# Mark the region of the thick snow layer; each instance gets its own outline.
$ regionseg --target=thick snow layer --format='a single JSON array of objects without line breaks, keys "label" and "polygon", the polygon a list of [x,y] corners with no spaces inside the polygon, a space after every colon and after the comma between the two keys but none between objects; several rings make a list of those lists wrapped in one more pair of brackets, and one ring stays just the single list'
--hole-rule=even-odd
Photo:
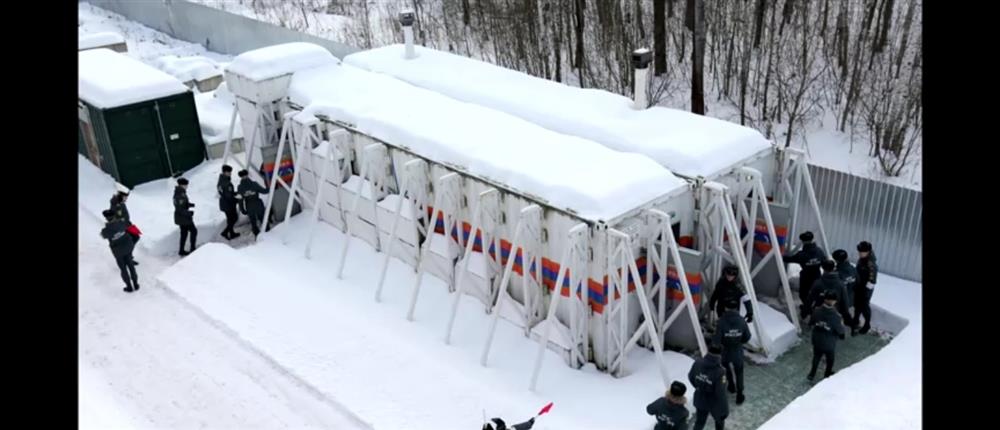
[{"label": "thick snow layer", "polygon": [[344,59],[346,63],[369,70],[388,74],[413,84],[464,101],[501,110],[558,132],[590,139],[616,150],[647,155],[676,173],[687,177],[710,176],[751,157],[770,147],[770,142],[755,130],[717,119],[659,106],[639,111],[632,109],[631,99],[605,91],[572,87],[473,59],[417,46],[417,59],[407,60],[402,59],[404,46],[398,44],[351,54]]},{"label": "thick snow layer", "polygon": [[140,417],[135,416],[127,411],[121,401],[117,399],[113,389],[106,379],[81,360],[78,364],[78,380],[79,394],[78,399],[79,429],[111,429],[142,428],[149,427],[149,423],[143,423]]},{"label": "thick snow layer", "polygon": [[[807,393],[795,400],[761,427],[761,430],[802,428],[802,423],[808,423],[811,429],[922,429],[922,285],[880,274],[873,298],[873,304],[907,320],[908,324],[887,346],[873,355],[847,368],[839,370],[834,376],[823,380]],[[874,317],[873,326],[879,330],[879,319]],[[864,411],[864,413],[847,413],[843,411]]]},{"label": "thick snow layer", "polygon": [[289,43],[271,46],[245,52],[239,55],[227,66],[226,70],[246,77],[254,81],[260,81],[292,73],[299,70],[333,64],[339,64],[340,60],[335,57],[326,49],[318,45],[302,42]]},{"label": "thick snow layer", "polygon": [[102,48],[79,52],[79,81],[78,86],[79,98],[99,108],[113,108],[143,101],[156,99],[188,91],[188,88],[175,78],[163,72],[134,59],[107,49]]},{"label": "thick snow layer", "polygon": [[[798,343],[798,334],[796,329],[785,314],[758,300],[759,315],[754,316],[759,319],[768,339],[767,348],[767,360],[773,360],[789,350],[793,346]],[[762,338],[757,332],[757,325],[753,323],[749,325],[752,335],[750,344],[755,347],[759,347]]]},{"label": "thick snow layer", "polygon": [[166,55],[156,60],[156,64],[159,69],[175,77],[183,82],[194,80],[199,81],[222,75],[222,71],[218,64],[212,59],[202,56],[197,56],[179,57],[175,55]]},{"label": "thick snow layer", "polygon": [[[177,255],[179,240],[179,227],[173,223],[173,209],[172,201],[174,182],[168,178],[142,184],[132,189],[126,204],[129,210],[131,220],[143,233],[137,246],[155,255]],[[216,181],[221,168],[222,159],[205,162],[187,172],[184,176],[189,180],[188,195],[191,202],[197,204],[194,208],[194,220],[199,231],[198,244],[218,239],[218,234],[224,226],[225,216],[218,208]],[[109,200],[116,191],[113,179],[80,154],[78,158],[79,196],[80,205],[98,219],[103,219],[101,212],[109,207]]]},{"label": "thick snow layer", "polygon": [[[278,226],[255,246],[234,250],[222,245],[209,244],[161,274],[161,283],[251,344],[276,363],[309,382],[325,396],[336,399],[377,428],[480,428],[483,413],[510,421],[527,419],[550,401],[555,403],[552,412],[537,420],[535,429],[649,429],[653,421],[642,408],[665,390],[652,352],[637,347],[628,355],[628,375],[617,379],[588,365],[578,371],[567,366],[557,353],[546,351],[537,394],[527,390],[537,344],[524,336],[523,330],[507,322],[499,322],[487,368],[478,364],[490,319],[476,297],[462,297],[450,346],[442,342],[452,298],[442,280],[425,275],[413,323],[405,318],[415,276],[412,268],[392,259],[380,304],[372,299],[383,255],[355,238],[342,281],[333,276],[344,235],[324,222],[314,232],[312,260],[302,258],[306,235],[310,235],[309,222],[299,216]],[[693,360],[679,353],[665,352],[672,379],[685,381]]]},{"label": "thick snow layer", "polygon": [[[224,82],[216,90],[194,95],[203,138],[206,144],[210,145],[225,142],[229,128],[233,111],[236,110],[235,99],[228,90]],[[238,112],[233,129],[233,139],[243,138],[243,130]]]},{"label": "thick snow layer", "polygon": [[306,107],[305,112],[348,123],[367,134],[395,145],[404,146],[427,158],[452,165],[539,198],[558,208],[570,210],[587,219],[609,219],[686,185],[682,181],[647,157],[637,154],[620,153],[583,139],[556,133],[502,112],[454,100],[431,91],[418,88],[396,79],[348,66],[334,65],[297,72],[293,77],[289,92],[290,102]]},{"label": "thick snow layer", "polygon": [[117,44],[121,43],[125,43],[125,39],[120,34],[113,32],[97,32],[99,33],[85,34],[78,34],[78,49],[81,50]]}]

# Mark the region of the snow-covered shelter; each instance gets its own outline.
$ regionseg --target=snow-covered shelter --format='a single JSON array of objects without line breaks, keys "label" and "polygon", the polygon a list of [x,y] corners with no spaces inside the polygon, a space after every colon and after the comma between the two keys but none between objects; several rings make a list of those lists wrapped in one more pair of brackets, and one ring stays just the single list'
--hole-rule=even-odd
[{"label": "snow-covered shelter", "polygon": [[114,32],[99,32],[88,34],[78,34],[78,51],[103,48],[109,49],[116,52],[123,53],[128,51],[126,42],[123,36]]},{"label": "snow-covered shelter", "polygon": [[[613,374],[624,375],[627,351],[641,341],[661,354],[663,341],[704,351],[704,340],[694,311],[702,281],[697,273],[684,268],[691,255],[679,246],[677,237],[693,232],[695,196],[690,185],[647,156],[616,151],[589,140],[558,133],[497,110],[458,101],[388,76],[341,64],[327,52],[292,43],[251,51],[237,57],[226,71],[227,84],[235,95],[248,139],[248,163],[269,162],[256,149],[277,146],[276,155],[288,148],[296,173],[292,179],[271,176],[270,187],[286,187],[318,219],[332,224],[415,267],[418,274],[410,302],[409,318],[414,318],[422,276],[426,271],[446,281],[456,293],[451,315],[458,311],[459,293],[478,297],[488,311],[524,328],[525,334],[563,355],[569,365],[579,367],[589,360]],[[254,128],[245,128],[254,117],[263,117]],[[488,355],[490,334],[486,336],[483,363]],[[274,125],[270,133],[259,130]]]},{"label": "snow-covered shelter", "polygon": [[[702,273],[710,280],[717,279],[725,261],[741,267],[743,283],[758,295],[784,301],[787,318],[762,302],[753,301],[763,312],[755,328],[768,332],[764,352],[773,357],[792,345],[799,322],[795,307],[786,305],[793,300],[784,266],[778,263],[781,251],[789,247],[788,234],[795,234],[799,198],[808,198],[816,217],[820,220],[803,153],[797,150],[778,147],[755,130],[725,121],[659,106],[647,107],[645,91],[638,91],[635,100],[602,90],[577,88],[462,56],[417,46],[392,45],[348,55],[343,62],[373,72],[382,73],[459,100],[502,111],[558,132],[589,139],[619,151],[646,155],[691,183],[695,190],[698,212],[693,235],[681,237],[682,245],[706,254]],[[645,88],[650,53],[641,49],[633,54],[637,86]],[[740,238],[741,253],[732,253],[725,245],[733,235],[726,230],[733,226]],[[821,224],[819,234],[823,247],[827,242]]]}]

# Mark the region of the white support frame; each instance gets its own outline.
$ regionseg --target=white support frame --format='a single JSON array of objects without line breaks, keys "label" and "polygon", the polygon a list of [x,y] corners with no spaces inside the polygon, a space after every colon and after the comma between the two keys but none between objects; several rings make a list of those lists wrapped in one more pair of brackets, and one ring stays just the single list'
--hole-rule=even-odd
[{"label": "white support frame", "polygon": [[[643,280],[640,276],[636,265],[631,236],[612,228],[607,228],[607,239],[608,301],[605,311],[607,315],[607,333],[608,371],[617,378],[626,375],[625,363],[628,352],[635,346],[642,335],[647,335],[652,341],[656,358],[664,387],[668,388],[671,380],[663,355],[663,344],[654,323],[655,320],[650,309],[650,303]],[[628,278],[630,274],[633,280],[644,320],[633,334],[628,334]]]},{"label": "white support frame", "polygon": [[[495,201],[495,206],[499,208],[499,190],[491,187],[479,193],[476,199],[473,203],[472,220],[470,227],[470,235],[465,245],[463,257],[456,274],[456,288],[446,329],[444,340],[444,344],[450,344],[452,332],[460,301],[465,289],[465,277],[467,273],[478,231],[482,228],[482,242],[485,254],[487,241],[487,229],[484,228],[483,215],[484,209],[490,206],[490,202]],[[464,229],[460,228],[458,233],[461,239],[464,235]]]},{"label": "white support frame", "polygon": [[[342,154],[346,154],[347,150],[330,139],[330,143],[327,147],[327,151],[324,155],[319,179],[316,183],[317,187],[315,199],[316,200],[311,217],[311,225],[305,248],[305,255],[307,259],[312,259],[311,252],[315,229],[319,222],[320,212],[322,205],[326,204],[324,193],[330,163],[334,163],[337,170],[337,176],[335,180],[339,214],[342,222],[346,223],[346,219],[342,202],[342,188],[343,168],[340,162],[335,156],[338,151]],[[325,127],[328,139],[331,132],[329,124],[322,123],[321,127]],[[315,175],[315,170],[311,168],[311,170]],[[309,165],[312,166],[312,160]]]},{"label": "white support frame", "polygon": [[[687,308],[700,352],[704,355],[707,353],[706,344],[689,284],[686,278],[686,270],[680,256],[679,246],[671,228],[671,215],[657,209],[648,209],[646,213],[648,225],[652,228],[652,232],[648,239],[647,252],[647,278],[646,283],[650,297],[658,297],[657,332],[662,342],[667,330],[679,316],[682,311]],[[667,284],[668,272],[671,260],[675,267],[684,297],[682,305],[675,308],[669,317],[665,316],[668,290]],[[653,284],[653,272],[660,273],[660,278]]]},{"label": "white support frame", "polygon": [[365,146],[360,162],[360,172],[358,184],[350,208],[345,217],[345,239],[337,269],[337,279],[343,279],[343,272],[351,240],[354,234],[351,227],[352,222],[364,222],[358,213],[358,205],[363,193],[363,187],[367,183],[369,188],[373,209],[375,228],[375,250],[379,251],[380,233],[377,220],[377,207],[378,187],[383,182],[378,180],[384,173],[384,169],[379,169],[378,166],[383,166],[387,155],[385,146],[377,143],[373,143]]},{"label": "white support frame", "polygon": [[[792,213],[791,217],[790,234],[797,234],[798,222],[798,212],[799,202],[802,196],[803,187],[810,206],[819,226],[819,234],[822,246],[830,255],[830,243],[827,238],[819,207],[808,166],[805,152],[797,148],[781,148],[783,156],[780,163],[782,175],[779,179],[778,187],[778,194],[783,197],[782,201],[790,206]],[[789,239],[786,243],[786,251],[793,241]],[[791,182],[794,181],[794,188]]]},{"label": "white support frame", "polygon": [[[531,223],[533,219],[541,219],[541,207],[535,204],[531,204],[520,210],[520,211],[511,241],[511,252],[505,264],[495,301],[492,307],[492,319],[481,357],[481,365],[486,366],[490,350],[504,302],[512,299],[507,289],[510,280],[517,251],[522,244],[521,240],[522,232],[526,229],[526,224]],[[526,337],[530,331],[530,325],[528,316],[531,312],[526,303],[523,316],[525,325]],[[502,261],[502,250],[497,246],[496,251],[497,259]],[[527,276],[527,270],[523,264],[524,259],[522,255],[522,272]]]},{"label": "white support frame", "polygon": [[458,219],[457,208],[461,193],[461,177],[458,173],[450,172],[440,177],[434,190],[435,197],[433,211],[427,225],[427,233],[420,249],[417,266],[417,274],[407,312],[407,320],[413,321],[417,301],[425,269],[425,265],[428,255],[431,251],[431,244],[435,234],[435,228],[439,215],[444,218],[444,235],[447,240],[452,240],[450,234]]},{"label": "white support frame", "polygon": [[[398,193],[399,198],[394,210],[387,244],[385,248],[382,266],[379,279],[377,282],[375,294],[375,301],[380,302],[385,279],[397,233],[398,225],[401,214],[403,203],[407,198],[408,193],[414,196],[423,182],[414,180],[414,176],[422,176],[427,168],[427,164],[423,159],[415,158],[403,164],[401,171],[396,172],[403,178],[400,182]],[[418,220],[416,212],[420,205],[414,204],[413,222],[417,224]],[[416,186],[412,186],[415,182]]]},{"label": "white support frame", "polygon": [[[588,226],[584,223],[578,223],[568,230],[567,241],[559,261],[560,266],[548,308],[547,315],[543,321],[544,325],[541,336],[538,342],[538,347],[529,388],[533,393],[536,389],[537,382],[544,356],[553,327],[556,323],[556,313],[561,297],[562,284],[566,278],[570,277],[570,311],[572,316],[576,318],[579,308],[579,297],[575,294],[581,283],[586,281],[587,275],[585,270],[586,264],[587,246],[589,233]],[[573,344],[571,348],[571,362],[576,364],[578,360],[577,335],[571,334]],[[570,324],[571,331],[575,331],[573,327],[578,325],[576,320]]]},{"label": "white support frame", "polygon": [[[289,185],[281,178],[279,173],[280,163],[287,140],[290,133],[292,119],[296,113],[290,112],[285,115],[274,163],[274,168],[268,191],[264,215],[262,222],[261,231],[266,232],[269,225],[270,216],[277,185],[280,184],[290,190]],[[294,203],[290,194],[287,204],[290,206]],[[257,241],[262,235],[255,236],[254,240]]]}]

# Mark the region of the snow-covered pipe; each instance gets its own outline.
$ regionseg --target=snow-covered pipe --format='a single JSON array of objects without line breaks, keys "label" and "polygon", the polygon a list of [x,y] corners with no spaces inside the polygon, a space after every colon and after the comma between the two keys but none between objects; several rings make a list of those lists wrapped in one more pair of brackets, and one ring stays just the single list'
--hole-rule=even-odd
[{"label": "snow-covered pipe", "polygon": [[635,70],[634,103],[633,108],[637,110],[642,110],[648,107],[647,93],[648,83],[649,65],[652,60],[652,52],[647,48],[640,48],[632,52],[632,64]]},{"label": "snow-covered pipe", "polygon": [[415,19],[415,15],[413,11],[405,10],[400,13],[399,17],[400,23],[402,26],[404,34],[405,50],[404,59],[412,59],[416,57],[414,50],[413,39],[413,30],[412,26]]}]

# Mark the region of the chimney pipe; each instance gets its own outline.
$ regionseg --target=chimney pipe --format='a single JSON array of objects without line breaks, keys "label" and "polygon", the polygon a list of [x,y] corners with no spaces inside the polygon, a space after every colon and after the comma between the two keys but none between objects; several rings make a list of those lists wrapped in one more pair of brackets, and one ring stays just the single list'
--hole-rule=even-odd
[{"label": "chimney pipe", "polygon": [[635,70],[634,91],[634,99],[633,108],[637,110],[645,110],[648,106],[647,94],[648,86],[649,65],[652,61],[652,52],[647,48],[640,48],[632,52],[632,64]]},{"label": "chimney pipe", "polygon": [[404,59],[411,59],[416,58],[413,43],[413,30],[412,26],[416,17],[412,10],[405,10],[401,12],[400,11],[399,20],[404,32],[405,50]]}]

